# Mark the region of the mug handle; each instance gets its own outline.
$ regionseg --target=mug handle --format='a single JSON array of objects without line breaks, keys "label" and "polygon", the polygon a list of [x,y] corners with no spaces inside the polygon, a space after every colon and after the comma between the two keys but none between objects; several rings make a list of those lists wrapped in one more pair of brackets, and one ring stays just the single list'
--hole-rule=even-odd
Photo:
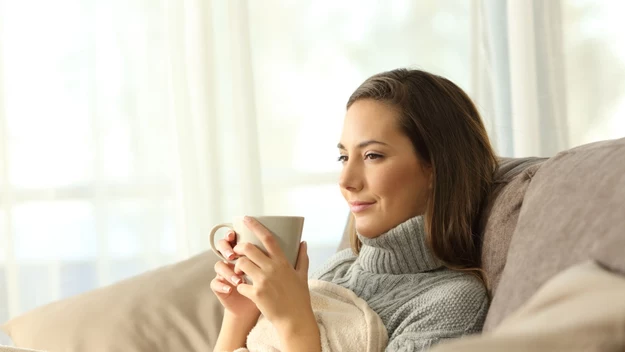
[{"label": "mug handle", "polygon": [[229,262],[217,249],[214,243],[214,239],[216,232],[220,229],[225,227],[229,228],[234,231],[234,229],[231,223],[223,223],[215,226],[211,229],[209,242],[211,247],[211,248],[215,254],[225,261]]}]

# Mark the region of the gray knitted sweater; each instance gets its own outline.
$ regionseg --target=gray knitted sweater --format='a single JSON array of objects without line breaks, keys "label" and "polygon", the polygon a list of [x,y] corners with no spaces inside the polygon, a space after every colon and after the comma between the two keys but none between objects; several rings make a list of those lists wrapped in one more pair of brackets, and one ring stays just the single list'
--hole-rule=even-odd
[{"label": "gray knitted sweater", "polygon": [[323,266],[311,275],[311,278],[331,282],[351,290],[368,304],[380,317],[388,331],[389,341],[386,351],[421,351],[443,340],[480,332],[489,306],[489,302],[486,289],[478,279],[470,275],[446,269],[431,253],[426,246],[422,216],[419,216],[408,220],[379,237],[371,239],[358,235],[363,244],[358,257],[349,249],[338,252]]}]

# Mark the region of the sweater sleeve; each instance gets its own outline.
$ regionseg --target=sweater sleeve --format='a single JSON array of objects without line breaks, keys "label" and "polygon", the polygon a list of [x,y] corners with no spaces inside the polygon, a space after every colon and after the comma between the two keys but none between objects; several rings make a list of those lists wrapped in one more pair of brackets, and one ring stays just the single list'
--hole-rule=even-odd
[{"label": "sweater sleeve", "polygon": [[452,282],[433,289],[425,300],[411,301],[399,310],[394,318],[399,323],[398,327],[390,337],[386,352],[410,352],[423,351],[443,341],[460,337],[466,335],[480,332],[489,306],[489,300],[485,288],[476,280],[464,281],[463,283]]}]

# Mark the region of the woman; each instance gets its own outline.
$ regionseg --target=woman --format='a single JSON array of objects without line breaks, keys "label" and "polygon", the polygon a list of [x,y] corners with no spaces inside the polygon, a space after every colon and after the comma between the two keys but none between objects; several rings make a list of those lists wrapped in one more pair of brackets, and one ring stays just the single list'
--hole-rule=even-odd
[{"label": "woman", "polygon": [[[483,124],[475,106],[463,91],[447,79],[418,70],[399,69],[371,76],[350,96],[338,150],[343,167],[339,182],[342,194],[350,206],[351,248],[337,253],[310,278],[329,281],[352,290],[380,316],[388,332],[389,340],[387,351],[419,351],[443,340],[480,331],[488,308],[488,296],[480,266],[480,238],[474,231],[478,216],[491,186],[497,163]],[[220,251],[230,259],[241,256],[236,265],[219,262],[215,267],[217,274],[211,286],[225,308],[224,320],[215,351],[232,350],[244,346],[246,336],[261,313],[276,327],[284,351],[320,351],[319,332],[311,307],[307,281],[308,261],[306,244],[302,243],[296,269],[290,267],[266,230],[252,218],[247,224],[268,246],[268,256],[253,246],[240,244],[232,248],[234,237],[232,233],[219,243]],[[241,273],[251,276],[254,286],[242,282]]]}]

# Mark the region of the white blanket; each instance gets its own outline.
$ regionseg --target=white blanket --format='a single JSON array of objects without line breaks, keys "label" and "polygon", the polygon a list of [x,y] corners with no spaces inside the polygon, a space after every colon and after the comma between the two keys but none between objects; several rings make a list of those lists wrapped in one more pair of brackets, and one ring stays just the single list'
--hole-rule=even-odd
[{"label": "white blanket", "polygon": [[[388,342],[387,332],[379,316],[368,306],[366,302],[357,296],[351,291],[338,285],[323,281],[309,280],[312,307],[319,327],[323,352],[353,351],[364,352],[375,352],[384,351]],[[248,335],[246,348],[238,349],[234,352],[280,352],[279,338],[273,326],[268,320],[261,316],[257,324]]]}]

